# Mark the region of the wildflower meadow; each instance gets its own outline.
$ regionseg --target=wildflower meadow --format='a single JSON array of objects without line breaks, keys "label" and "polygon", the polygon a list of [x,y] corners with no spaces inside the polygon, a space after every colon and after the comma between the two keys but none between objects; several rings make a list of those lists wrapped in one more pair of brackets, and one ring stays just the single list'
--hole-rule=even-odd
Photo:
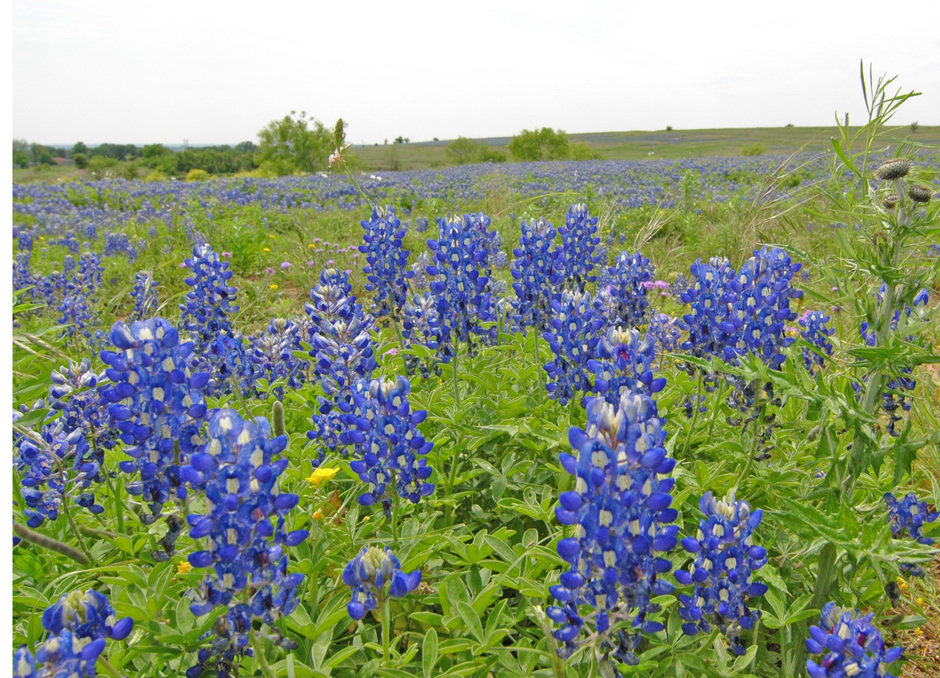
[{"label": "wildflower meadow", "polygon": [[940,490],[940,383],[936,303],[940,265],[939,154],[916,143],[885,145],[880,134],[906,98],[883,79],[867,82],[865,124],[840,127],[829,153],[683,160],[597,161],[475,165],[367,176],[350,169],[340,124],[329,173],[269,179],[245,175],[199,181],[73,180],[13,184],[13,676],[88,676],[353,678],[704,676],[928,676],[940,674],[937,537]]}]

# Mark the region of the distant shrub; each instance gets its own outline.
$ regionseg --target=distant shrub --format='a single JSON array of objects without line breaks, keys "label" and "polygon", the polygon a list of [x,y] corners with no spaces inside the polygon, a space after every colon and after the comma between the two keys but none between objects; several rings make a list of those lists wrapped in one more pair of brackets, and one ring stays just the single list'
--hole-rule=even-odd
[{"label": "distant shrub", "polygon": [[445,152],[446,161],[450,164],[464,164],[493,162],[505,162],[506,158],[504,153],[482,142],[464,137],[460,137],[449,143]]},{"label": "distant shrub", "polygon": [[166,181],[167,175],[162,172],[158,170],[154,170],[149,173],[144,177],[144,181],[151,182],[159,182]]},{"label": "distant shrub", "polygon": [[544,127],[539,130],[524,130],[512,138],[507,147],[510,154],[514,160],[523,161],[564,160],[570,157],[568,134],[563,131]]},{"label": "distant shrub", "polygon": [[87,168],[97,175],[101,175],[106,170],[114,167],[118,162],[115,158],[99,155],[94,155],[89,159]]},{"label": "distant shrub", "polygon": [[742,147],[740,152],[742,156],[762,156],[765,152],[765,148],[763,144],[758,142],[748,146]]},{"label": "distant shrub", "polygon": [[212,177],[206,170],[195,168],[188,171],[186,177],[186,181],[203,181]]},{"label": "distant shrub", "polygon": [[83,153],[78,153],[73,156],[73,160],[75,165],[78,169],[83,169],[87,168],[89,163],[89,159],[87,155]]},{"label": "distant shrub", "polygon": [[29,157],[27,153],[19,151],[13,154],[13,165],[19,168],[24,169],[29,168],[30,162]]},{"label": "distant shrub", "polygon": [[125,162],[120,165],[117,172],[120,177],[127,180],[133,180],[137,178],[137,172],[138,166],[136,162]]},{"label": "distant shrub", "polygon": [[576,142],[569,144],[569,158],[572,160],[597,160],[602,158],[601,154],[585,142]]},{"label": "distant shrub", "polygon": [[667,125],[666,127],[666,131],[669,132],[673,131],[673,127],[671,125]]}]

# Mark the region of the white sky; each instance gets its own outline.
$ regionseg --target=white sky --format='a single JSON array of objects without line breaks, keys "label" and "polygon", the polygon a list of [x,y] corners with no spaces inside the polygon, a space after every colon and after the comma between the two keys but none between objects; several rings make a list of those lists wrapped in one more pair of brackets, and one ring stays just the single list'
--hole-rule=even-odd
[{"label": "white sky", "polygon": [[940,2],[933,0],[831,2],[827,0],[650,2],[461,1],[401,2],[253,0],[13,0],[13,137],[49,144],[102,143],[232,144],[253,140],[266,122],[303,109],[330,127],[340,115],[349,122],[348,138],[356,144],[389,141],[400,135],[416,141],[438,138],[501,136],[544,126],[579,132],[674,128],[831,125],[836,109],[860,120],[862,112],[858,67],[862,57],[879,73],[898,75],[896,85],[925,93],[902,108],[897,123],[940,124]]}]

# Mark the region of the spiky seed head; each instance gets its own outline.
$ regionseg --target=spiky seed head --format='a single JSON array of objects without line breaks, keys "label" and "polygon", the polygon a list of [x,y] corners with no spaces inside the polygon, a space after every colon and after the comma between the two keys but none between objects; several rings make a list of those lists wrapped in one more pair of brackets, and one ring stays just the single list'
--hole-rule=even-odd
[{"label": "spiky seed head", "polygon": [[927,186],[920,184],[910,185],[908,189],[908,194],[914,202],[926,203],[929,202],[932,196],[932,190]]},{"label": "spiky seed head", "polygon": [[892,192],[886,195],[883,199],[883,206],[889,210],[894,209],[897,205],[899,197],[897,194]]},{"label": "spiky seed head", "polygon": [[881,165],[876,172],[876,177],[881,180],[892,180],[901,178],[907,175],[911,168],[911,162],[903,158],[897,158],[886,162]]}]

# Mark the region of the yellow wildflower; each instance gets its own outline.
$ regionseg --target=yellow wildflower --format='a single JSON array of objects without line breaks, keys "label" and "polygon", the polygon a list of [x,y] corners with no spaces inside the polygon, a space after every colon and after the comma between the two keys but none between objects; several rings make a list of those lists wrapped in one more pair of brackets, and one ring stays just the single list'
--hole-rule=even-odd
[{"label": "yellow wildflower", "polygon": [[271,251],[269,247],[264,247],[263,250],[265,252],[269,252]]},{"label": "yellow wildflower", "polygon": [[277,238],[276,237],[274,234],[269,234],[269,238],[273,240]]},{"label": "yellow wildflower", "polygon": [[271,283],[269,287],[270,289],[274,290],[278,289],[279,285],[275,283]]},{"label": "yellow wildflower", "polygon": [[901,591],[904,591],[908,589],[908,584],[906,580],[902,577],[898,575],[896,582]]},{"label": "yellow wildflower", "polygon": [[310,484],[315,487],[319,487],[324,480],[330,480],[339,472],[339,467],[333,468],[318,467],[313,472],[306,480]]},{"label": "yellow wildflower", "polygon": [[178,563],[177,570],[177,574],[180,575],[186,574],[193,569],[191,564],[187,560],[183,560]]},{"label": "yellow wildflower", "polygon": [[313,519],[318,521],[322,519],[323,515],[322,511],[318,509],[313,514]]}]

